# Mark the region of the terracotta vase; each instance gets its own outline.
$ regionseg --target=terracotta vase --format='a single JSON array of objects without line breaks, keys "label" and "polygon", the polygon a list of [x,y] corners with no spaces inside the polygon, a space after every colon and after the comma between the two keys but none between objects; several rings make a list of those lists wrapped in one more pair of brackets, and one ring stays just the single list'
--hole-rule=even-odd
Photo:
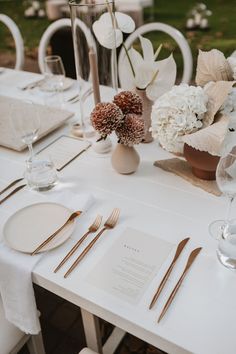
[{"label": "terracotta vase", "polygon": [[204,180],[215,180],[216,178],[216,170],[220,157],[218,156],[214,156],[208,153],[209,152],[200,151],[186,144],[184,144],[184,156],[191,167],[192,169],[193,174],[197,177]]},{"label": "terracotta vase", "polygon": [[133,146],[131,147],[123,145],[118,143],[112,154],[111,161],[113,167],[118,173],[123,174],[131,174],[135,172],[139,166],[140,158],[137,152]]},{"label": "terracotta vase", "polygon": [[151,114],[153,102],[147,97],[146,92],[145,90],[137,89],[136,87],[136,92],[140,97],[142,99],[143,107],[143,112],[142,117],[144,121],[145,125],[145,136],[142,142],[147,143],[154,141],[151,133],[149,130],[151,126]]}]

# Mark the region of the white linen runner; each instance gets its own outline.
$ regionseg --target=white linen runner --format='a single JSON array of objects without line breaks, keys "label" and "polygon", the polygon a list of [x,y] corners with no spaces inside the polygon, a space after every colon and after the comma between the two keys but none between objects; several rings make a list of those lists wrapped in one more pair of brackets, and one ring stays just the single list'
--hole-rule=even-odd
[{"label": "white linen runner", "polygon": [[[33,256],[18,252],[10,248],[2,241],[0,244],[0,294],[2,298],[6,319],[27,334],[38,334],[40,331],[40,326],[34,293],[31,274],[35,266],[43,256],[43,253]],[[76,194],[71,192],[67,192],[59,195],[43,196],[37,193],[36,194],[38,198],[33,202],[56,202],[64,205],[72,210],[81,210],[84,212],[92,205],[94,198],[89,194]]]}]

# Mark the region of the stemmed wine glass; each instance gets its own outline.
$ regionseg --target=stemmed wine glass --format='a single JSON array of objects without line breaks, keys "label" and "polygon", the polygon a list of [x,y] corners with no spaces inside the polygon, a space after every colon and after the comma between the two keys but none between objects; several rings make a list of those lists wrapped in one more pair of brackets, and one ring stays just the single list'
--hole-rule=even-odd
[{"label": "stemmed wine glass", "polygon": [[40,126],[40,120],[38,112],[33,102],[29,100],[25,100],[22,105],[13,105],[11,108],[11,120],[13,128],[14,128],[16,137],[21,139],[21,141],[27,145],[29,150],[29,156],[26,162],[32,163],[34,159],[33,143],[38,137]]},{"label": "stemmed wine glass", "polygon": [[42,159],[36,158],[34,152],[33,148],[33,144],[38,137],[40,128],[40,120],[38,106],[31,101],[26,100],[18,104],[14,104],[11,108],[11,120],[13,128],[15,132],[16,139],[19,139],[28,146],[29,151],[29,155],[26,161],[25,177],[27,181],[28,186],[33,189],[42,190],[47,190],[53,187],[57,181],[57,177],[55,169],[53,164],[51,160],[47,158]]},{"label": "stemmed wine glass", "polygon": [[236,145],[231,151],[231,152],[221,158],[217,167],[216,174],[216,181],[218,186],[221,191],[228,199],[228,205],[226,214],[224,220],[217,220],[213,222],[209,225],[209,229],[210,233],[213,237],[218,239],[222,236],[224,238],[230,225],[230,215],[232,204],[235,198],[236,194]]},{"label": "stemmed wine glass", "polygon": [[65,77],[65,71],[63,63],[61,57],[57,55],[53,55],[51,56],[46,56],[44,59],[44,72],[45,80],[48,92],[49,91],[60,92],[64,89],[63,88]]}]

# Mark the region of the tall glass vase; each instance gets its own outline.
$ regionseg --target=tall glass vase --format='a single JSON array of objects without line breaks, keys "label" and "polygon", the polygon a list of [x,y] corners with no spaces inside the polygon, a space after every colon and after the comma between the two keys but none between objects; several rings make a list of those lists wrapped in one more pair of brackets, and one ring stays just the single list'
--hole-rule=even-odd
[{"label": "tall glass vase", "polygon": [[[111,101],[117,92],[118,85],[117,82],[117,68],[116,45],[115,29],[116,23],[114,13],[114,0],[69,0],[72,24],[72,32],[77,79],[79,88],[79,96],[81,119],[82,128],[85,136],[90,122],[90,114],[96,104],[102,101]],[[100,23],[103,15],[107,16],[109,24],[109,47],[99,38],[105,33],[94,31],[96,25]]]}]

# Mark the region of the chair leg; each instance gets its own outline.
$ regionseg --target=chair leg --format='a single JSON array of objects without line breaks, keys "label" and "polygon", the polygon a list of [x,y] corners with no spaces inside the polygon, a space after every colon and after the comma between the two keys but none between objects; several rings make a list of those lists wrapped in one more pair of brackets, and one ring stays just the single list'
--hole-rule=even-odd
[{"label": "chair leg", "polygon": [[44,343],[43,345],[43,340],[41,332],[37,335],[31,335],[31,336],[27,343],[27,346],[29,350],[30,354],[46,354],[45,352]]}]

